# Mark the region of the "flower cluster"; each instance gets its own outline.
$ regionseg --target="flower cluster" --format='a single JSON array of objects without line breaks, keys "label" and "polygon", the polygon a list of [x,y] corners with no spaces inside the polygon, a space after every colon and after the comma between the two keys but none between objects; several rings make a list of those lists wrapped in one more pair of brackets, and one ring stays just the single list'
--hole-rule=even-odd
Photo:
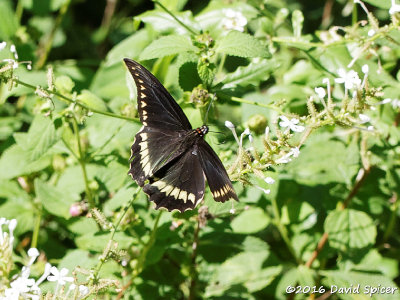
[{"label": "flower cluster", "polygon": [[[8,287],[3,290],[0,284],[0,300],[11,300],[28,299],[39,300],[43,294],[39,285],[45,281],[56,282],[56,286],[53,295],[56,296],[60,296],[60,287],[65,286],[67,282],[73,282],[75,278],[67,276],[69,270],[65,268],[59,269],[47,262],[42,276],[38,279],[30,278],[31,268],[34,263],[39,256],[39,251],[35,248],[30,248],[27,252],[29,260],[18,275],[11,280]],[[16,219],[8,220],[4,218],[0,218],[0,256],[2,260],[2,266],[8,264],[11,260],[11,255],[6,256],[4,252],[3,245],[11,252],[14,238],[13,233],[17,225]],[[76,290],[78,296],[72,299],[82,299],[89,294],[89,288],[83,285],[76,286],[75,284],[70,284],[66,294],[62,296],[65,299],[70,299],[69,294]],[[2,270],[0,267],[0,273],[4,281],[9,274],[9,270]],[[3,231],[3,225],[8,225],[8,232]]]},{"label": "flower cluster", "polygon": [[232,9],[227,9],[223,12],[225,17],[222,21],[222,25],[224,29],[229,30],[236,30],[242,32],[244,31],[244,28],[247,24],[247,20],[245,16],[240,12],[239,11],[235,11]]}]

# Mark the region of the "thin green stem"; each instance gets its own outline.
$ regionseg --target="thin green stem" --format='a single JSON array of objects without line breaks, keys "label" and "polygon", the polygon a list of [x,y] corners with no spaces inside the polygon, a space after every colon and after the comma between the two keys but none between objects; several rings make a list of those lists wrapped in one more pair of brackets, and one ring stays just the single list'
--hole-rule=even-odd
[{"label": "thin green stem", "polygon": [[168,14],[176,21],[182,26],[190,32],[195,35],[199,34],[196,32],[181,21],[171,12],[162,4],[158,1],[153,1],[154,3],[158,5]]},{"label": "thin green stem", "polygon": [[40,55],[39,53],[39,58],[37,62],[36,67],[40,69],[44,66],[47,60],[49,54],[52,47],[55,35],[62,22],[71,2],[72,1],[68,0],[64,2],[59,11],[59,13],[55,21],[55,23],[44,45],[42,45],[39,49]]},{"label": "thin green stem", "polygon": [[[116,233],[121,223],[127,212],[132,205],[132,204],[136,199],[139,193],[140,189],[140,187],[138,187],[134,193],[132,197],[124,206],[121,210],[122,211],[118,219],[111,230],[110,241],[114,240],[115,233]],[[104,258],[105,259],[101,259],[95,269],[94,276],[96,279],[103,265],[106,260],[108,253],[105,253]]]},{"label": "thin green stem", "polygon": [[91,191],[89,185],[89,180],[87,174],[85,159],[85,155],[82,148],[80,138],[79,132],[78,123],[75,117],[73,119],[73,123],[74,133],[76,137],[78,148],[79,153],[79,157],[78,161],[81,167],[84,179],[86,195],[90,208],[94,208],[95,207],[95,203],[93,199]]},{"label": "thin green stem", "polygon": [[302,264],[301,258],[297,257],[297,256],[293,246],[289,238],[287,230],[285,226],[281,221],[279,209],[275,197],[273,197],[271,201],[272,206],[274,215],[273,220],[273,222],[278,230],[287,247],[291,254],[299,265]]},{"label": "thin green stem", "polygon": [[31,248],[36,248],[37,246],[38,239],[39,235],[41,219],[42,212],[41,209],[38,209],[37,212],[37,214],[34,221],[34,226],[33,231],[31,244]]},{"label": "thin green stem", "polygon": [[393,201],[394,199],[394,203],[390,206],[391,213],[388,224],[385,231],[382,239],[382,243],[385,243],[392,234],[393,231],[395,227],[396,221],[397,212],[400,205],[400,196],[399,198],[397,194],[394,194],[392,198]]},{"label": "thin green stem", "polygon": [[231,101],[248,104],[255,105],[257,106],[271,109],[279,113],[280,114],[284,114],[284,113],[281,109],[276,106],[271,104],[267,104],[254,101],[241,98],[232,96],[222,93],[218,92],[217,94],[219,97],[227,99]]},{"label": "thin green stem", "polygon": [[154,224],[153,229],[150,236],[148,241],[143,248],[138,259],[138,263],[137,263],[135,272],[134,273],[134,277],[138,276],[142,271],[143,270],[145,259],[146,261],[147,254],[153,245],[155,240],[157,230],[159,221],[163,211],[159,211]]},{"label": "thin green stem", "polygon": [[[88,110],[89,111],[100,114],[115,118],[122,119],[139,123],[140,122],[138,118],[131,118],[124,116],[113,114],[115,113],[107,112],[103,111],[92,108],[78,101],[73,100],[57,92],[48,90],[49,89],[42,89],[45,91],[49,93],[49,94],[53,94],[69,103],[78,105],[78,106]],[[35,90],[38,88],[37,87],[14,78],[12,80],[13,82],[24,86],[33,89],[31,90]]]},{"label": "thin green stem", "polygon": [[19,0],[16,6],[15,13],[16,18],[18,22],[19,24],[20,22],[22,17],[23,11],[23,0]]}]

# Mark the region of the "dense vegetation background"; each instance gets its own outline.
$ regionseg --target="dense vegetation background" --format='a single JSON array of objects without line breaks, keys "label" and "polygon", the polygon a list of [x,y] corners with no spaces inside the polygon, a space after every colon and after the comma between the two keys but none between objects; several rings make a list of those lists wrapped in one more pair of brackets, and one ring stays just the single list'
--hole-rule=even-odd
[{"label": "dense vegetation background", "polygon": [[[350,1],[342,0],[310,1],[269,0],[229,1],[200,1],[168,0],[160,1],[0,0],[0,299],[194,299],[398,299],[400,244],[399,224],[400,158],[400,71],[400,2],[385,0]],[[135,86],[122,61],[126,57],[139,61],[155,74],[177,100],[194,126],[201,126],[207,108],[212,100],[208,123],[212,131],[206,138],[227,167],[239,197],[240,203],[215,203],[208,188],[204,203],[196,210],[183,213],[157,211],[128,175],[130,147],[141,125],[137,118]]]}]

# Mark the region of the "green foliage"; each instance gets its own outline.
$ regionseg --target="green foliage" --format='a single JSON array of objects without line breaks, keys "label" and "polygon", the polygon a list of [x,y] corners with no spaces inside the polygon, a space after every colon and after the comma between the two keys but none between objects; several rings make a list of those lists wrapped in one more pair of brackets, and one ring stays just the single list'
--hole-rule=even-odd
[{"label": "green foliage", "polygon": [[[18,1],[0,0],[0,272],[0,299],[11,290],[24,266],[28,266],[30,278],[39,279],[46,270],[45,263],[67,268],[77,284],[68,294],[69,283],[63,288],[48,280],[40,284],[42,298],[85,299],[303,299],[330,297],[334,299],[399,299],[400,139],[399,122],[400,58],[400,4],[389,0],[341,1],[201,1],[171,0],[155,1],[152,9],[147,1],[129,1],[115,7],[112,0],[104,7],[85,1],[53,0],[44,1],[22,0]],[[211,131],[206,138],[227,168],[241,202],[216,203],[207,187],[204,201],[196,210],[183,213],[156,211],[145,195],[128,174],[130,150],[135,134],[141,129],[136,106],[136,88],[122,61],[126,57],[138,60],[160,80],[181,106],[194,128],[201,125],[208,109],[208,121]],[[42,253],[33,264],[27,250],[34,246]],[[8,227],[14,218],[18,221],[15,230]],[[351,292],[340,293],[336,288],[352,288]],[[395,290],[379,294],[378,287]],[[87,286],[88,295],[79,294]]]}]

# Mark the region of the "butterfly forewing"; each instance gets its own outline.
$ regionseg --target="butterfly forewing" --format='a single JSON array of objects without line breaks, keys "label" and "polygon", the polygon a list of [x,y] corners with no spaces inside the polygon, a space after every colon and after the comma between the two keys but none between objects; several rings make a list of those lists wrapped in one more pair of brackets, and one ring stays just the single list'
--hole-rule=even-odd
[{"label": "butterfly forewing", "polygon": [[138,110],[140,119],[144,126],[160,128],[172,130],[191,130],[192,128],[189,121],[180,107],[156,77],[153,75],[146,69],[135,61],[128,59],[123,59],[135,82],[137,90]]},{"label": "butterfly forewing", "polygon": [[156,202],[156,208],[164,207],[170,211],[176,209],[183,212],[189,209],[193,209],[203,199],[205,186],[204,174],[199,159],[197,145],[195,145],[181,156],[170,162],[157,172],[155,173],[153,178],[150,183],[146,184],[143,189],[150,197],[150,201]]},{"label": "butterfly forewing", "polygon": [[239,200],[232,186],[231,182],[227,173],[222,163],[219,158],[207,142],[202,139],[198,141],[200,159],[200,163],[207,179],[208,184],[212,193],[214,200],[220,202],[224,202],[230,199]]}]

